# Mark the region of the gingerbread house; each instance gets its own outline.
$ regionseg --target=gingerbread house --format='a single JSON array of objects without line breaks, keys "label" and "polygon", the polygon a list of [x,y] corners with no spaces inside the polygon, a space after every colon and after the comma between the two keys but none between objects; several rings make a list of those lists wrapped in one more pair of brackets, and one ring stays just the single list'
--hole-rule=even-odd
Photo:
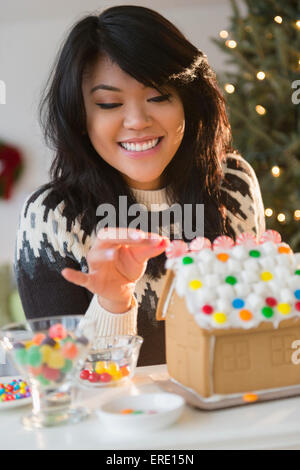
[{"label": "gingerbread house", "polygon": [[259,243],[251,233],[243,233],[235,242],[228,237],[218,237],[211,246],[210,240],[202,238],[195,239],[189,246],[182,241],[173,241],[167,252],[167,273],[165,285],[157,307],[157,319],[166,321],[166,354],[168,371],[171,378],[205,398],[244,393],[262,390],[275,390],[300,384],[300,366],[292,360],[296,345],[295,340],[300,340],[300,253],[294,254],[289,246],[281,241],[280,235],[273,231],[266,231]]}]

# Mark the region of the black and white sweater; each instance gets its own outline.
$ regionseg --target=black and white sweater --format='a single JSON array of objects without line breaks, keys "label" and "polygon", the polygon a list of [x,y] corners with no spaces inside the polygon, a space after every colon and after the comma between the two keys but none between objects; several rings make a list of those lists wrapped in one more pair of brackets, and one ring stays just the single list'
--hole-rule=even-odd
[{"label": "black and white sweater", "polygon": [[[164,275],[154,281],[145,273],[137,283],[132,308],[127,312],[116,314],[106,311],[98,304],[97,297],[86,289],[75,285],[65,280],[60,273],[64,268],[68,267],[87,272],[88,268],[86,256],[96,236],[95,231],[91,234],[85,233],[77,219],[71,223],[64,211],[64,203],[54,204],[51,195],[51,190],[38,189],[27,198],[21,212],[16,241],[15,260],[15,272],[18,288],[26,316],[32,318],[60,315],[82,314],[87,318],[96,319],[97,334],[104,336],[119,334],[140,334],[144,339],[139,359],[138,365],[151,365],[165,362],[164,332],[164,322],[158,322],[155,318],[156,307],[164,284]],[[243,158],[236,154],[229,154],[224,169],[225,177],[222,184],[223,190],[227,192],[228,208],[227,210],[231,225],[236,234],[252,230],[258,237],[265,229],[264,209],[259,186],[256,176],[252,168]],[[167,204],[166,188],[158,190],[133,190],[138,202],[145,205],[149,211],[152,204]],[[234,216],[230,210],[234,206],[239,216]]]}]

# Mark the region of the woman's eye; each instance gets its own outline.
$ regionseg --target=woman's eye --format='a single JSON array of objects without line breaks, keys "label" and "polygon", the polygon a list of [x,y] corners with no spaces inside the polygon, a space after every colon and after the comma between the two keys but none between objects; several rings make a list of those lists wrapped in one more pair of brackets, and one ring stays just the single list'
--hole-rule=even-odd
[{"label": "woman's eye", "polygon": [[[97,107],[98,106],[102,109],[112,109],[121,106],[121,104],[119,103],[97,103]],[[168,100],[171,96],[171,94],[167,94],[165,95],[161,95],[150,99],[149,101],[160,102],[162,102]]]}]

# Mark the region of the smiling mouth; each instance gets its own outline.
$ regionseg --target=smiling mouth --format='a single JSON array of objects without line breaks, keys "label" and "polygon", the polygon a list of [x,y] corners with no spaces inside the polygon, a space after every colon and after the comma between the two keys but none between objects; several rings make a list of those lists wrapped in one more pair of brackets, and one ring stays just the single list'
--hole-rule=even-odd
[{"label": "smiling mouth", "polygon": [[[143,149],[141,148],[143,144],[144,145],[145,145],[145,141],[144,143],[140,142],[134,143],[128,143],[128,146],[131,146],[131,144],[134,144],[134,147],[130,148],[126,148],[121,142],[118,142],[118,145],[123,149],[128,151],[132,151],[141,152],[153,149],[153,148],[157,147],[163,138],[164,137],[159,137],[157,140],[157,143],[153,146]],[[140,150],[136,150],[136,145],[140,145]],[[157,139],[152,139],[152,140],[156,140]]]}]

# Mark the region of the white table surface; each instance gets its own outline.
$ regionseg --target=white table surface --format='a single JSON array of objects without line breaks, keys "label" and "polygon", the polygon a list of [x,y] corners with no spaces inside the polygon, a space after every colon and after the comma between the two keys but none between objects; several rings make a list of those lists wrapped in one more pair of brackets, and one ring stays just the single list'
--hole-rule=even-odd
[{"label": "white table surface", "polygon": [[[21,423],[21,415],[30,412],[30,406],[0,411],[0,449],[100,449],[113,450],[142,449],[146,450],[177,449],[300,449],[300,397],[296,397],[216,411],[201,411],[186,405],[183,413],[177,423],[168,428],[142,435],[140,434],[119,436],[107,430],[93,412],[89,418],[77,424],[71,425],[67,424],[55,427],[32,430],[25,430]],[[166,365],[137,368],[136,377],[126,385],[111,388],[87,390],[80,389],[77,393],[77,401],[93,410],[105,401],[112,399],[116,395],[145,393],[158,391],[163,392],[150,378],[167,378]]]}]

